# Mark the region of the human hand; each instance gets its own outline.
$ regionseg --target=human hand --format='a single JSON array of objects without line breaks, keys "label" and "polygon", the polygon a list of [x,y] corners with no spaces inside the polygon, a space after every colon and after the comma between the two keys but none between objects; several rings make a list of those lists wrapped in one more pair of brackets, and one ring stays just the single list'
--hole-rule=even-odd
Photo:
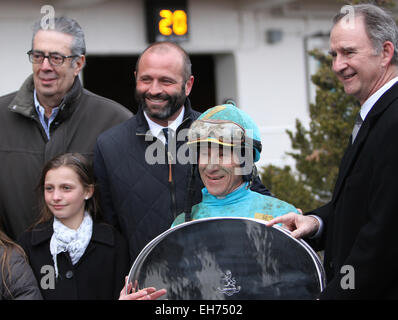
[{"label": "human hand", "polygon": [[[319,222],[316,218],[309,216],[304,216],[304,215],[291,212],[290,213],[277,217],[265,223],[269,228],[275,224],[282,223],[282,226],[292,232],[291,235],[295,238],[300,238],[312,236],[320,228]],[[298,209],[301,214],[302,210]]]},{"label": "human hand", "polygon": [[[140,290],[136,292],[136,290],[133,286],[131,282],[127,283],[128,282],[128,278],[126,275],[125,280],[125,285],[121,291],[120,294],[119,300],[154,300],[166,294],[167,291],[164,289],[156,290],[156,288],[152,287],[147,288]],[[127,294],[126,291],[126,285],[127,287]]]}]

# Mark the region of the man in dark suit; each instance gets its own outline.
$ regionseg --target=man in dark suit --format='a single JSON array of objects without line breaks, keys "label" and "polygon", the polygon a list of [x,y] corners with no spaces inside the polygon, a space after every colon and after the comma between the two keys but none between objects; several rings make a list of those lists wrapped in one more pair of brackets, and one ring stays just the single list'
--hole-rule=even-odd
[{"label": "man in dark suit", "polygon": [[307,238],[317,249],[325,249],[324,264],[327,276],[327,286],[320,296],[321,299],[369,299],[398,298],[398,250],[395,234],[398,223],[398,197],[396,193],[398,189],[398,74],[397,70],[398,58],[397,52],[398,32],[395,20],[383,10],[375,6],[366,4],[353,6],[349,14],[341,13],[335,17],[330,37],[330,53],[333,58],[333,69],[339,79],[343,84],[346,93],[354,96],[361,102],[361,110],[346,151],[341,162],[339,174],[331,201],[324,206],[304,215],[289,214],[271,221],[269,225],[281,222],[293,232],[293,236]]}]

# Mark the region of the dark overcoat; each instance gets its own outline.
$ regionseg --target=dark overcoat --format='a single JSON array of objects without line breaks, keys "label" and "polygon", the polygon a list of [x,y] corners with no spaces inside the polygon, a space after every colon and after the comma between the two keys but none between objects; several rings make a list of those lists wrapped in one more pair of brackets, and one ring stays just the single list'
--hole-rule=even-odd
[{"label": "dark overcoat", "polygon": [[24,248],[36,278],[38,282],[44,299],[51,299],[84,300],[88,299],[105,300],[117,299],[124,285],[124,277],[129,273],[129,256],[126,241],[112,226],[102,223],[94,223],[92,237],[83,255],[76,264],[72,265],[69,254],[64,252],[57,255],[57,262],[59,273],[53,287],[51,276],[55,274],[52,269],[54,264],[50,250],[50,241],[53,233],[52,220],[22,234],[19,240],[20,245]]},{"label": "dark overcoat", "polygon": [[369,299],[398,298],[398,249],[396,237],[396,228],[398,224],[398,86],[397,83],[379,98],[365,119],[353,144],[350,139],[347,149],[342,159],[336,184],[331,202],[311,213],[323,218],[325,227],[322,237],[317,244],[317,249],[325,248],[325,259],[324,263],[329,283],[320,298],[346,298]]}]

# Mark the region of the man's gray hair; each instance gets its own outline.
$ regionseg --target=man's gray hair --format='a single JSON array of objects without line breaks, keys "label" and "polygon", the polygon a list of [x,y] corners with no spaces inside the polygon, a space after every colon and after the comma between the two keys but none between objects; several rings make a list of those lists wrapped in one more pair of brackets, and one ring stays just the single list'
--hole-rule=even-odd
[{"label": "man's gray hair", "polygon": [[[382,51],[383,45],[386,41],[390,41],[394,46],[394,53],[390,63],[393,65],[398,65],[398,28],[395,19],[391,15],[391,14],[377,6],[370,4],[360,4],[356,5],[350,6],[354,11],[354,18],[359,17],[363,17],[367,34],[372,43],[377,55]],[[338,13],[333,19],[333,24],[335,25],[349,13],[349,11]]]},{"label": "man's gray hair", "polygon": [[[71,47],[71,55],[76,55],[80,57],[81,55],[85,55],[86,51],[85,37],[83,31],[81,27],[75,20],[65,16],[59,17],[54,17],[54,28],[50,28],[46,30],[51,30],[71,35],[73,39]],[[34,38],[38,31],[43,30],[41,20],[39,20],[33,25],[32,48],[33,50],[33,44]]]}]

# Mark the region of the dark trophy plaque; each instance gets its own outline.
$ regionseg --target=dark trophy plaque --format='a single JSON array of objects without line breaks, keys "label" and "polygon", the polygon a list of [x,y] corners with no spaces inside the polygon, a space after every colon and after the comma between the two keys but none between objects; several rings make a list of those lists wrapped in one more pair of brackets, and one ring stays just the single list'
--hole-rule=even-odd
[{"label": "dark trophy plaque", "polygon": [[149,243],[138,256],[130,271],[129,280],[133,283],[137,280],[139,289],[154,286],[158,289],[165,288],[168,292],[163,298],[173,300],[190,300],[277,299],[316,299],[325,286],[324,270],[318,256],[305,241],[295,239],[290,236],[290,232],[277,226],[268,227],[260,220],[245,218],[208,218],[182,224],[166,231]]}]

